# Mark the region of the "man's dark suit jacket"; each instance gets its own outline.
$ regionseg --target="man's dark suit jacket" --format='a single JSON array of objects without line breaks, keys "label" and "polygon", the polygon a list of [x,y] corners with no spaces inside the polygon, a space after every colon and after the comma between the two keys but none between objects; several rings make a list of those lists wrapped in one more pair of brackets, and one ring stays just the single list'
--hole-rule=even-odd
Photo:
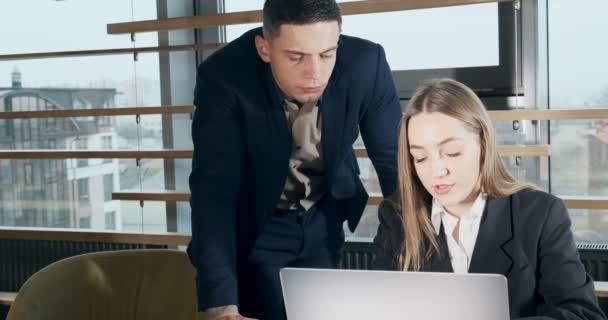
[{"label": "man's dark suit jacket", "polygon": [[[531,317],[527,319],[605,319],[605,315],[598,306],[592,279],[587,275],[581,262],[574,242],[568,213],[562,201],[554,196],[541,191],[524,190],[503,198],[488,198],[484,212],[469,269],[469,273],[484,273],[499,274],[507,276],[510,305],[510,316],[514,318]],[[374,268],[382,270],[399,270],[399,260],[404,234],[401,221],[401,213],[392,202],[386,200],[380,204],[379,213],[380,224],[374,243],[376,250]],[[440,254],[427,259],[422,267],[422,271],[444,272],[453,272],[445,235],[442,228],[439,236]]]},{"label": "man's dark suit jacket", "polygon": [[[272,75],[270,67],[259,58],[254,43],[255,36],[262,34],[261,29],[253,29],[211,56],[199,66],[195,91],[195,112],[192,127],[194,151],[190,180],[192,217],[192,240],[188,250],[192,262],[197,269],[197,285],[199,297],[199,309],[203,310],[209,307],[238,304],[239,270],[244,267],[255,240],[269,216],[274,211],[284,187],[291,149],[292,138],[287,126],[282,97]],[[378,174],[383,194],[391,194],[396,188],[397,133],[402,110],[382,46],[357,38],[340,36],[336,65],[321,99],[320,108],[322,115],[322,157],[324,169],[325,191],[324,204],[331,203],[331,209],[342,221],[347,220],[351,231],[355,228],[367,202],[368,196],[358,176],[359,169],[352,146],[360,131],[370,158]]]}]

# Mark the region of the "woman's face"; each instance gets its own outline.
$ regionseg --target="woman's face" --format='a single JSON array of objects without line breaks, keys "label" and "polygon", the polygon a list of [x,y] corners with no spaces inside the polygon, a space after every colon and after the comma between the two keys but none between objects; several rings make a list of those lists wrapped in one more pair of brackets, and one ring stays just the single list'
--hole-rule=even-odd
[{"label": "woman's face", "polygon": [[426,190],[445,208],[453,214],[460,216],[468,210],[474,201],[479,191],[480,158],[481,152],[479,135],[467,129],[464,123],[456,119],[438,112],[427,113],[423,112],[410,118],[408,130],[409,150],[418,176]]}]

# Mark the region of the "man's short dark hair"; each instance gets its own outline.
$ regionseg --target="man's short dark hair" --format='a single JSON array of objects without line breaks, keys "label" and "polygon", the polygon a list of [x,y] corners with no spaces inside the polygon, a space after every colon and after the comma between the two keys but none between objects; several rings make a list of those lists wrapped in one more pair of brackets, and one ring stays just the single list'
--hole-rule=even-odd
[{"label": "man's short dark hair", "polygon": [[266,37],[274,38],[279,36],[280,27],[284,24],[290,24],[299,25],[310,24],[320,22],[325,22],[336,21],[340,26],[342,22],[340,8],[335,0],[266,0],[264,5],[263,14],[263,26]]}]

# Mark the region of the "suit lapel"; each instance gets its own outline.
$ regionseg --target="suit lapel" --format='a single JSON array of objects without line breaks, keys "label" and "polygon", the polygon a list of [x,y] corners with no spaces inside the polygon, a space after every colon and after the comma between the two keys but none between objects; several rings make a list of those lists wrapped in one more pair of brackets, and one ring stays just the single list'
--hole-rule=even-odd
[{"label": "suit lapel", "polygon": [[266,153],[279,161],[287,168],[289,157],[291,153],[291,147],[292,139],[288,127],[284,107],[284,103],[279,89],[273,77],[271,68],[269,64],[264,64],[264,75],[265,79],[264,83],[266,87],[267,95],[271,104],[264,107],[266,112],[269,116],[268,126],[265,128],[255,128],[261,130],[268,130],[268,142],[266,145],[272,149],[270,153]]},{"label": "suit lapel", "polygon": [[[425,259],[425,263],[422,267],[422,271],[435,272],[448,272],[452,273],[453,269],[451,261],[447,244],[447,239],[444,230],[443,224],[442,222],[440,229],[438,237],[439,247],[439,252],[434,252],[432,256],[428,259],[429,260]],[[430,246],[428,239],[426,242],[426,247]]]},{"label": "suit lapel", "polygon": [[332,182],[336,172],[336,167],[338,160],[339,152],[343,143],[343,134],[346,117],[346,90],[336,85],[336,81],[332,81],[325,91],[321,100],[320,108],[322,119],[322,136],[321,140],[322,148],[322,157],[324,169],[328,182]]},{"label": "suit lapel", "polygon": [[489,273],[507,275],[510,271],[513,264],[512,252],[514,252],[513,247],[512,217],[510,197],[500,198],[496,199],[488,197],[488,201],[483,215],[471,262],[469,269],[469,273]]},{"label": "suit lapel", "polygon": [[251,128],[247,129],[247,133],[255,136],[255,146],[250,150],[255,154],[254,161],[256,168],[255,172],[260,177],[267,177],[263,179],[256,179],[256,191],[263,195],[258,203],[260,212],[266,212],[274,206],[283,189],[287,173],[292,141],[287,122],[280,91],[275,81],[269,64],[264,63],[262,67],[261,80],[265,92],[264,97],[256,107],[254,114],[255,120],[251,121]]}]

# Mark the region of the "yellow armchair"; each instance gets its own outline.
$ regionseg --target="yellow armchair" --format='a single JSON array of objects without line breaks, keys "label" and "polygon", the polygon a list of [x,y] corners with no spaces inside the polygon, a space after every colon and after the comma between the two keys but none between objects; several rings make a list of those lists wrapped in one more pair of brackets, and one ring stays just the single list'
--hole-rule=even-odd
[{"label": "yellow armchair", "polygon": [[125,251],[99,252],[71,257],[49,265],[32,276],[22,287],[9,311],[7,320],[38,320],[55,319],[72,320],[95,319],[131,320],[146,319],[203,319],[201,315],[197,315],[195,280],[195,271],[184,252],[173,250],[129,250]]}]

